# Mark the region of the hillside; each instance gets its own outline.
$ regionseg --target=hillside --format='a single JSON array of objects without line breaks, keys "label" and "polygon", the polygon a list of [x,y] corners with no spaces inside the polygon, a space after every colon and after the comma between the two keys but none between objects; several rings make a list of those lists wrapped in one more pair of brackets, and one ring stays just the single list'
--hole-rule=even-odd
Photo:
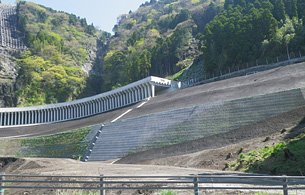
[{"label": "hillside", "polygon": [[222,5],[222,1],[198,0],[160,0],[158,1],[152,0],[141,5],[137,11],[122,15],[118,18],[118,22],[114,28],[115,35],[110,42],[109,51],[105,58],[104,74],[103,76],[105,89],[109,89],[113,86],[119,86],[145,77],[151,75],[163,77],[171,75],[191,65],[200,53],[195,38],[198,33],[202,31],[206,23],[212,20],[215,15],[221,10]]},{"label": "hillside", "polygon": [[18,23],[17,28],[27,47],[27,52],[6,58],[14,64],[15,70],[11,75],[17,79],[4,93],[17,92],[7,99],[3,94],[3,105],[20,106],[26,106],[46,104],[68,101],[110,90],[138,80],[151,75],[164,77],[169,75],[171,79],[184,80],[199,77],[210,77],[252,66],[271,63],[304,55],[305,51],[304,45],[305,41],[303,17],[305,4],[300,0],[235,1],[207,0],[152,0],[141,5],[137,11],[118,16],[118,22],[114,27],[114,36],[94,28],[93,24],[87,24],[86,19],[82,18],[29,2],[19,1],[17,7]]},{"label": "hillside", "polygon": [[100,75],[100,58],[102,58],[107,40],[110,36],[110,34],[97,30],[92,24],[88,26],[86,19],[78,17],[74,15],[56,11],[46,7],[29,2],[20,1],[17,6],[18,24],[18,28],[26,43],[29,50],[19,57],[18,61],[20,66],[19,75],[17,81],[17,106],[49,104],[53,103],[70,101],[84,95],[88,96],[100,92],[100,89],[89,85],[89,76]]},{"label": "hillside", "polygon": [[231,72],[246,67],[277,62],[283,60],[287,60],[305,54],[304,25],[303,21],[305,4],[300,0],[279,0],[239,1],[177,0],[173,1],[163,0],[156,1],[152,0],[141,5],[137,11],[122,15],[118,19],[118,23],[114,26],[115,36],[111,39],[109,50],[105,58],[103,89],[110,89],[142,78],[147,75],[166,76],[176,75],[170,78],[183,80],[204,76],[208,77],[217,76],[225,72]]},{"label": "hillside", "polygon": [[[3,106],[25,106],[38,105],[69,101],[86,96],[96,94],[101,92],[101,87],[97,85],[101,79],[102,58],[105,54],[107,48],[106,44],[111,35],[108,33],[97,30],[92,24],[88,25],[85,18],[81,18],[74,15],[58,11],[39,5],[30,2],[18,1],[17,7],[1,3],[0,6],[2,16],[1,49],[3,55],[0,61],[1,67],[1,81],[3,88],[1,95],[2,96]],[[24,43],[27,47],[21,47]]]}]

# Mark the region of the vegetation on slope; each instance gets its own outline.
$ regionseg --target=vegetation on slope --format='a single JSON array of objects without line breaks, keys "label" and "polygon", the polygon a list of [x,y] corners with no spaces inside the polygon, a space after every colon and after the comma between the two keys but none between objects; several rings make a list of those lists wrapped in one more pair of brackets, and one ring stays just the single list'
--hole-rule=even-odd
[{"label": "vegetation on slope", "polygon": [[47,136],[43,136],[34,138],[30,138],[22,139],[21,148],[20,153],[19,151],[19,156],[42,157],[57,157],[74,158],[81,157],[87,151],[90,140],[85,140],[86,136],[91,129],[89,128],[76,129],[78,130],[69,131],[53,135]]},{"label": "vegetation on slope", "polygon": [[[21,35],[25,38],[29,51],[19,59],[20,69],[18,80],[17,102],[19,106],[45,104],[68,101],[84,96],[84,91],[91,86],[95,91],[90,93],[86,90],[87,95],[119,87],[151,75],[164,77],[174,75],[174,79],[188,78],[193,75],[197,76],[209,74],[217,76],[220,70],[232,69],[251,61],[293,52],[305,51],[305,33],[303,20],[305,7],[303,0],[224,0],[151,0],[140,6],[137,11],[121,15],[114,29],[115,35],[108,41],[110,34],[98,31],[92,25],[88,25],[85,19],[79,18],[74,15],[56,11],[33,3],[21,1],[17,5],[18,25]],[[92,86],[92,83],[88,83],[86,69],[84,65],[90,63],[91,69],[94,63],[99,65],[100,69],[97,75],[102,74],[101,86]],[[101,42],[104,48],[104,55],[95,57],[97,42]],[[194,65],[196,68],[187,68]]]},{"label": "vegetation on slope", "polygon": [[[118,23],[114,28],[115,34],[110,43],[110,49],[106,57],[103,75],[104,83],[104,89],[111,89],[142,78],[148,75],[152,75],[164,77],[172,75],[191,65],[200,66],[194,69],[196,73],[188,72],[185,73],[198,76],[208,74],[217,76],[220,71],[237,68],[249,62],[270,58],[274,59],[278,56],[296,53],[300,51],[305,51],[305,33],[303,21],[305,6],[304,2],[300,0],[252,0],[248,1],[240,0],[211,1],[207,0],[152,0],[141,5],[137,12],[121,15],[118,19]],[[180,73],[180,78],[186,77]]]},{"label": "vegetation on slope", "polygon": [[197,44],[194,38],[203,28],[205,24],[212,20],[215,15],[221,10],[221,4],[219,1],[199,0],[158,0],[160,1],[152,0],[141,5],[137,12],[121,15],[118,19],[118,23],[114,28],[115,34],[109,45],[109,51],[105,59],[104,72],[103,76],[105,89],[110,89],[114,86],[117,87],[132,82],[150,75],[165,77],[171,75],[192,64],[192,62],[200,52],[197,48]]},{"label": "vegetation on slope", "polygon": [[238,158],[237,162],[232,162],[229,169],[260,173],[282,175],[282,174],[291,175],[305,175],[305,150],[304,152],[305,144],[305,133],[304,132],[295,137],[286,141],[270,145],[262,149],[258,150],[254,150],[247,153],[241,153]]},{"label": "vegetation on slope", "polygon": [[204,29],[203,34],[198,35],[201,44],[205,62],[205,70],[209,73],[236,67],[249,62],[254,61],[260,58],[264,59],[271,57],[305,50],[305,33],[303,20],[305,16],[305,2],[301,0],[251,0],[247,1],[241,0],[226,0],[224,6],[224,10],[215,17]]},{"label": "vegetation on slope", "polygon": [[89,53],[96,53],[96,45],[97,39],[105,40],[111,35],[96,30],[93,26],[87,24],[86,19],[77,17],[74,15],[56,11],[30,2],[19,1],[17,6],[18,22],[18,28],[21,34],[24,38],[29,49],[18,60],[20,66],[19,75],[17,79],[18,86],[17,97],[17,104],[20,106],[28,106],[54,103],[68,101],[75,99],[82,94],[86,86],[86,82],[88,77],[84,70],[84,63],[93,64],[95,59],[89,58]]},{"label": "vegetation on slope", "polygon": [[68,131],[52,135],[29,138],[2,139],[0,139],[0,152],[1,156],[38,157],[55,157],[62,158],[60,157],[71,158],[77,158],[82,156],[86,152],[91,140],[87,140],[85,139],[87,135],[91,128],[81,128],[76,130]]}]

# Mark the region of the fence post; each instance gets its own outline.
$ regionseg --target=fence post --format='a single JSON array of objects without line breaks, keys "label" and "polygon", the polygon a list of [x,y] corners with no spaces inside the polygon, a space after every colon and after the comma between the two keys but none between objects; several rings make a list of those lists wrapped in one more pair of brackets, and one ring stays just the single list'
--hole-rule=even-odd
[{"label": "fence post", "polygon": [[104,176],[103,178],[104,175],[100,175],[100,189],[101,187],[100,191],[100,195],[106,195],[105,189],[103,189],[105,186],[104,182],[103,184],[104,180]]},{"label": "fence post", "polygon": [[195,175],[194,180],[194,186],[195,190],[194,188],[194,194],[197,195],[199,194],[198,183],[198,175]]},{"label": "fence post", "polygon": [[5,191],[4,188],[1,188],[5,186],[5,183],[1,181],[4,181],[5,180],[5,176],[1,175],[3,176],[0,176],[0,195],[4,195]]},{"label": "fence post", "polygon": [[[289,186],[286,184],[287,183],[283,184],[283,193],[284,195],[288,195],[288,190],[286,188]],[[288,180],[289,179],[285,178],[283,180],[283,182],[288,182]],[[287,175],[282,175],[285,177]]]}]

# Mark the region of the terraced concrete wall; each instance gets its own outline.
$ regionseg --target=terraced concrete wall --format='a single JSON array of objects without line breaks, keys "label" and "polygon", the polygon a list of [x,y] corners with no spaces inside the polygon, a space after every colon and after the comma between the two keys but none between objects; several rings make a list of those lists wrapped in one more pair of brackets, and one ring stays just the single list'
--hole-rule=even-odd
[{"label": "terraced concrete wall", "polygon": [[88,161],[98,161],[114,159],[139,151],[144,151],[148,149],[160,147],[195,139],[232,130],[237,128],[263,119],[268,117],[288,111],[301,106],[305,105],[303,93],[305,89],[296,89],[285,91],[247,98],[224,102],[220,102],[160,113],[108,124],[105,125],[89,157]]}]

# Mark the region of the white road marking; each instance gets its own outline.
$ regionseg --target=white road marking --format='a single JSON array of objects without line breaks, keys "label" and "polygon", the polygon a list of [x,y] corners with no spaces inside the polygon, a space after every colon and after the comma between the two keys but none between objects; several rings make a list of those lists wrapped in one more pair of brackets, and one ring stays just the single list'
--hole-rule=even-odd
[{"label": "white road marking", "polygon": [[146,102],[141,103],[139,106],[136,107],[138,108],[142,107]]},{"label": "white road marking", "polygon": [[[112,123],[118,120],[123,117],[123,116],[127,114],[134,109],[130,109],[128,110],[122,114],[118,117],[111,121],[111,123]],[[150,98],[147,98],[146,101],[145,101],[138,106],[136,107],[139,108],[141,107],[150,100]]]},{"label": "white road marking", "polygon": [[150,97],[145,100],[147,101],[145,101],[138,106],[137,108],[139,108],[143,106],[145,104],[150,100]]},{"label": "white road marking", "polygon": [[115,119],[110,122],[112,123],[116,121],[131,111],[133,110],[131,109],[128,110]]}]

